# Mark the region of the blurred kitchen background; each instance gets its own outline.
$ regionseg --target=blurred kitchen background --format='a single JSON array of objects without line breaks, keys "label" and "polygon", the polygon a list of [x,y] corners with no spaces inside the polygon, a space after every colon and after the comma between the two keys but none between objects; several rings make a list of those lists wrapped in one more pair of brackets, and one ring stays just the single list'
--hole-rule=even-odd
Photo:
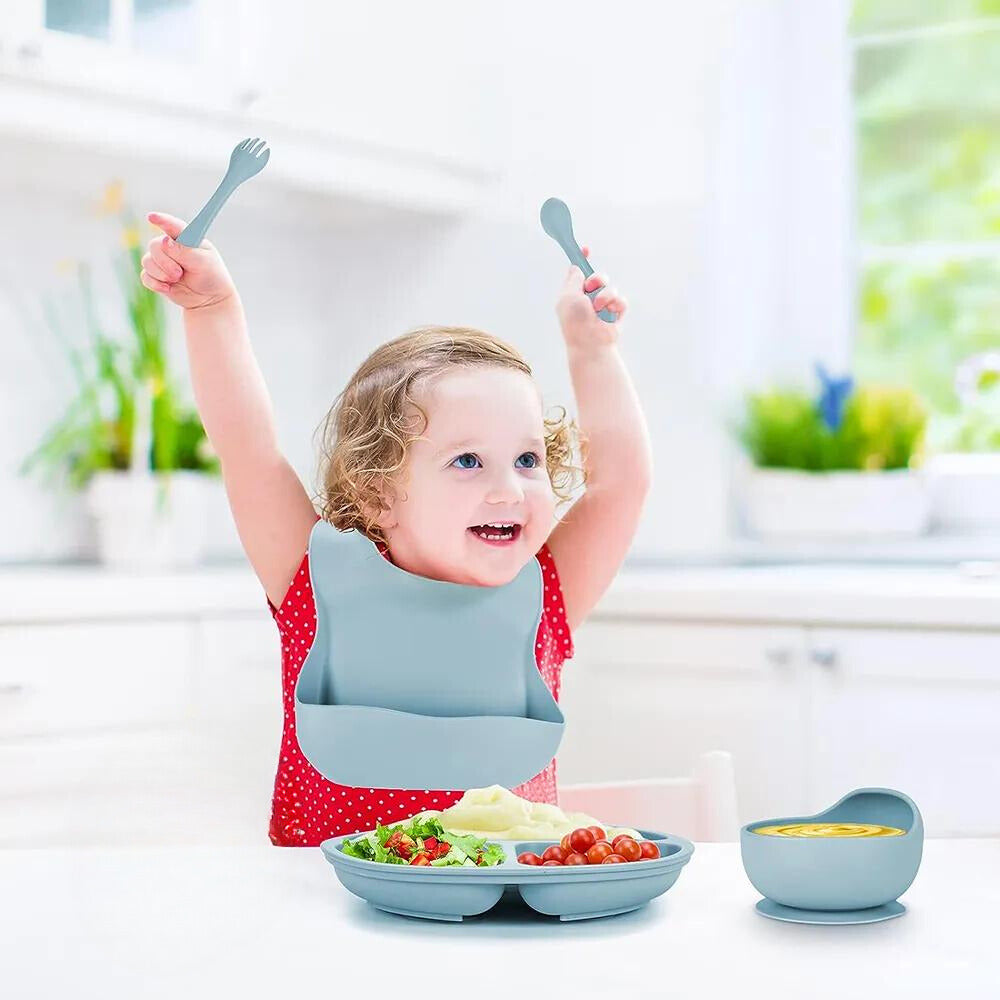
[{"label": "blurred kitchen background", "polygon": [[214,456],[193,410],[180,314],[137,282],[153,209],[190,220],[217,186],[236,142],[259,135],[271,146],[269,166],[232,197],[209,231],[238,284],[287,455],[310,490],[316,487],[316,428],[352,370],[375,345],[423,322],[477,325],[510,340],[529,358],[549,405],[575,405],[553,305],[567,262],[537,222],[540,203],[555,194],[571,205],[579,240],[631,301],[620,346],[648,415],[656,478],[643,522],[618,580],[577,636],[560,695],[569,722],[558,762],[561,783],[689,775],[708,749],[731,752],[740,821],[818,810],[858,785],[894,786],[916,799],[931,837],[1000,833],[1000,57],[1000,4],[993,0],[708,0],[698,3],[325,3],[314,0],[9,0],[0,19],[0,325],[0,845],[265,841],[282,722],[278,635],[231,523]]}]

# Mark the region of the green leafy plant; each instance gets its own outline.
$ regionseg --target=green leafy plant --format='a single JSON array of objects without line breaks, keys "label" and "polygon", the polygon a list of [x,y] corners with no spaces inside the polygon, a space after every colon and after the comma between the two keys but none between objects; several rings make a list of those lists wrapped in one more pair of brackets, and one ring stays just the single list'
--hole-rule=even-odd
[{"label": "green leafy plant", "polygon": [[925,410],[917,395],[909,389],[889,386],[867,385],[856,388],[843,404],[839,422],[833,428],[824,418],[820,402],[804,391],[796,388],[777,388],[747,394],[743,418],[736,428],[737,436],[757,467],[794,469],[818,472],[837,470],[886,470],[909,468],[921,459],[927,418]]},{"label": "green leafy plant", "polygon": [[[43,301],[46,321],[61,345],[75,380],[75,394],[64,412],[20,466],[21,475],[37,471],[50,483],[61,473],[71,488],[82,489],[97,470],[131,468],[136,460],[156,471],[187,469],[218,475],[220,468],[196,410],[181,401],[179,387],[170,370],[166,350],[166,325],[161,298],[139,281],[141,258],[139,231],[132,213],[122,207],[120,185],[111,185],[105,195],[105,208],[119,215],[124,225],[123,240],[125,252],[113,261],[126,305],[129,333],[124,339],[108,334],[95,315],[89,267],[85,262],[75,262],[80,308],[73,313],[87,333],[82,347],[63,328],[63,321],[50,298]],[[132,456],[137,400],[148,400],[151,444],[148,457]]]}]

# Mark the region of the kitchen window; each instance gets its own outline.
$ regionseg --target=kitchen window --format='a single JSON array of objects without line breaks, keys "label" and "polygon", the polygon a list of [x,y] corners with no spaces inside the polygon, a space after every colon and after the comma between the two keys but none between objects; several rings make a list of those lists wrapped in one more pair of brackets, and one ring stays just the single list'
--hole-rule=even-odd
[{"label": "kitchen window", "polygon": [[921,393],[932,413],[931,433],[961,408],[962,384],[985,387],[999,377],[990,373],[1000,359],[1000,112],[1000,3],[995,0],[942,0],[934,5],[918,0],[855,0],[850,21],[856,186],[855,232],[858,324],[853,356],[855,372],[862,378],[909,383]]}]

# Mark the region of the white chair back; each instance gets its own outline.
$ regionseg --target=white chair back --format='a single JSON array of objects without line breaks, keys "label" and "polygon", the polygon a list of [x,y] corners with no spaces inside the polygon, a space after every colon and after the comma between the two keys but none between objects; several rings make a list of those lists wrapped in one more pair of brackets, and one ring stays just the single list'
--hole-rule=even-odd
[{"label": "white chair back", "polygon": [[712,751],[702,755],[697,762],[692,776],[676,778],[644,778],[619,781],[560,785],[558,789],[558,806],[565,811],[586,813],[608,824],[679,835],[695,841],[735,841],[738,837],[739,825],[732,755],[724,751]]}]

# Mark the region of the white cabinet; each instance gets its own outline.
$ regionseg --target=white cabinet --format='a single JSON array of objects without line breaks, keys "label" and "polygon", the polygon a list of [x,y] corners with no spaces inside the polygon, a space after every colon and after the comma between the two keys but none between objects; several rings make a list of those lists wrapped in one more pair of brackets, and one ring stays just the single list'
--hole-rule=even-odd
[{"label": "white cabinet", "polygon": [[261,609],[254,613],[177,614],[163,621],[147,615],[136,619],[12,624],[0,628],[0,847],[156,843],[267,843],[268,816],[282,729],[282,706],[279,635],[269,615]]},{"label": "white cabinet", "polygon": [[200,725],[265,727],[279,734],[282,721],[282,696],[280,670],[281,646],[279,633],[269,614],[258,614],[202,619],[197,622],[195,636],[198,668],[194,679],[193,710],[195,721]]},{"label": "white cabinet", "polygon": [[[502,97],[495,74],[464,46],[449,48],[466,18],[486,16],[462,4],[433,37],[439,59],[413,43],[400,19],[423,19],[422,7],[393,9],[389,15],[378,5],[330,5],[297,0],[272,5],[263,0],[89,0],[18,0],[11,16],[0,20],[0,139],[22,145],[29,161],[18,169],[51,175],[69,154],[84,152],[100,166],[106,156],[137,169],[129,188],[155,191],[156,177],[169,173],[170,190],[179,203],[203,201],[222,175],[234,145],[244,137],[265,137],[272,151],[267,168],[240,196],[242,206],[288,212],[288,191],[331,198],[342,219],[347,200],[363,219],[390,209],[438,217],[459,214],[478,204],[486,187],[495,177],[495,144]],[[57,178],[64,187],[75,180],[64,171]],[[398,23],[386,33],[386,16]]]},{"label": "white cabinet", "polygon": [[997,834],[1000,823],[1000,633],[943,629],[833,628],[597,618],[581,627],[575,639],[577,655],[564,666],[561,701],[568,723],[558,760],[560,780],[566,782],[689,773],[699,753],[714,749],[730,750],[734,757],[741,821],[817,811],[857,786],[893,786],[911,795],[922,811],[930,836]]},{"label": "white cabinet", "polygon": [[801,666],[805,640],[801,628],[746,625],[707,625],[596,619],[582,626],[574,637],[576,656],[564,665],[560,700],[568,723],[558,756],[559,781],[571,782],[636,777],[674,776],[689,773],[700,753],[722,748],[734,753],[741,816],[765,816],[803,799],[805,788],[803,749],[807,739],[803,714],[804,681]]},{"label": "white cabinet", "polygon": [[192,712],[194,636],[189,625],[181,622],[104,622],[17,625],[0,628],[0,740],[25,737],[75,734],[174,725],[185,722]]},{"label": "white cabinet", "polygon": [[819,809],[831,804],[851,788],[868,785],[898,788],[911,796],[920,808],[928,831],[939,836],[996,834],[1000,827],[1000,634],[941,630],[809,628],[806,673],[810,687],[807,708],[810,756],[809,807]]}]

